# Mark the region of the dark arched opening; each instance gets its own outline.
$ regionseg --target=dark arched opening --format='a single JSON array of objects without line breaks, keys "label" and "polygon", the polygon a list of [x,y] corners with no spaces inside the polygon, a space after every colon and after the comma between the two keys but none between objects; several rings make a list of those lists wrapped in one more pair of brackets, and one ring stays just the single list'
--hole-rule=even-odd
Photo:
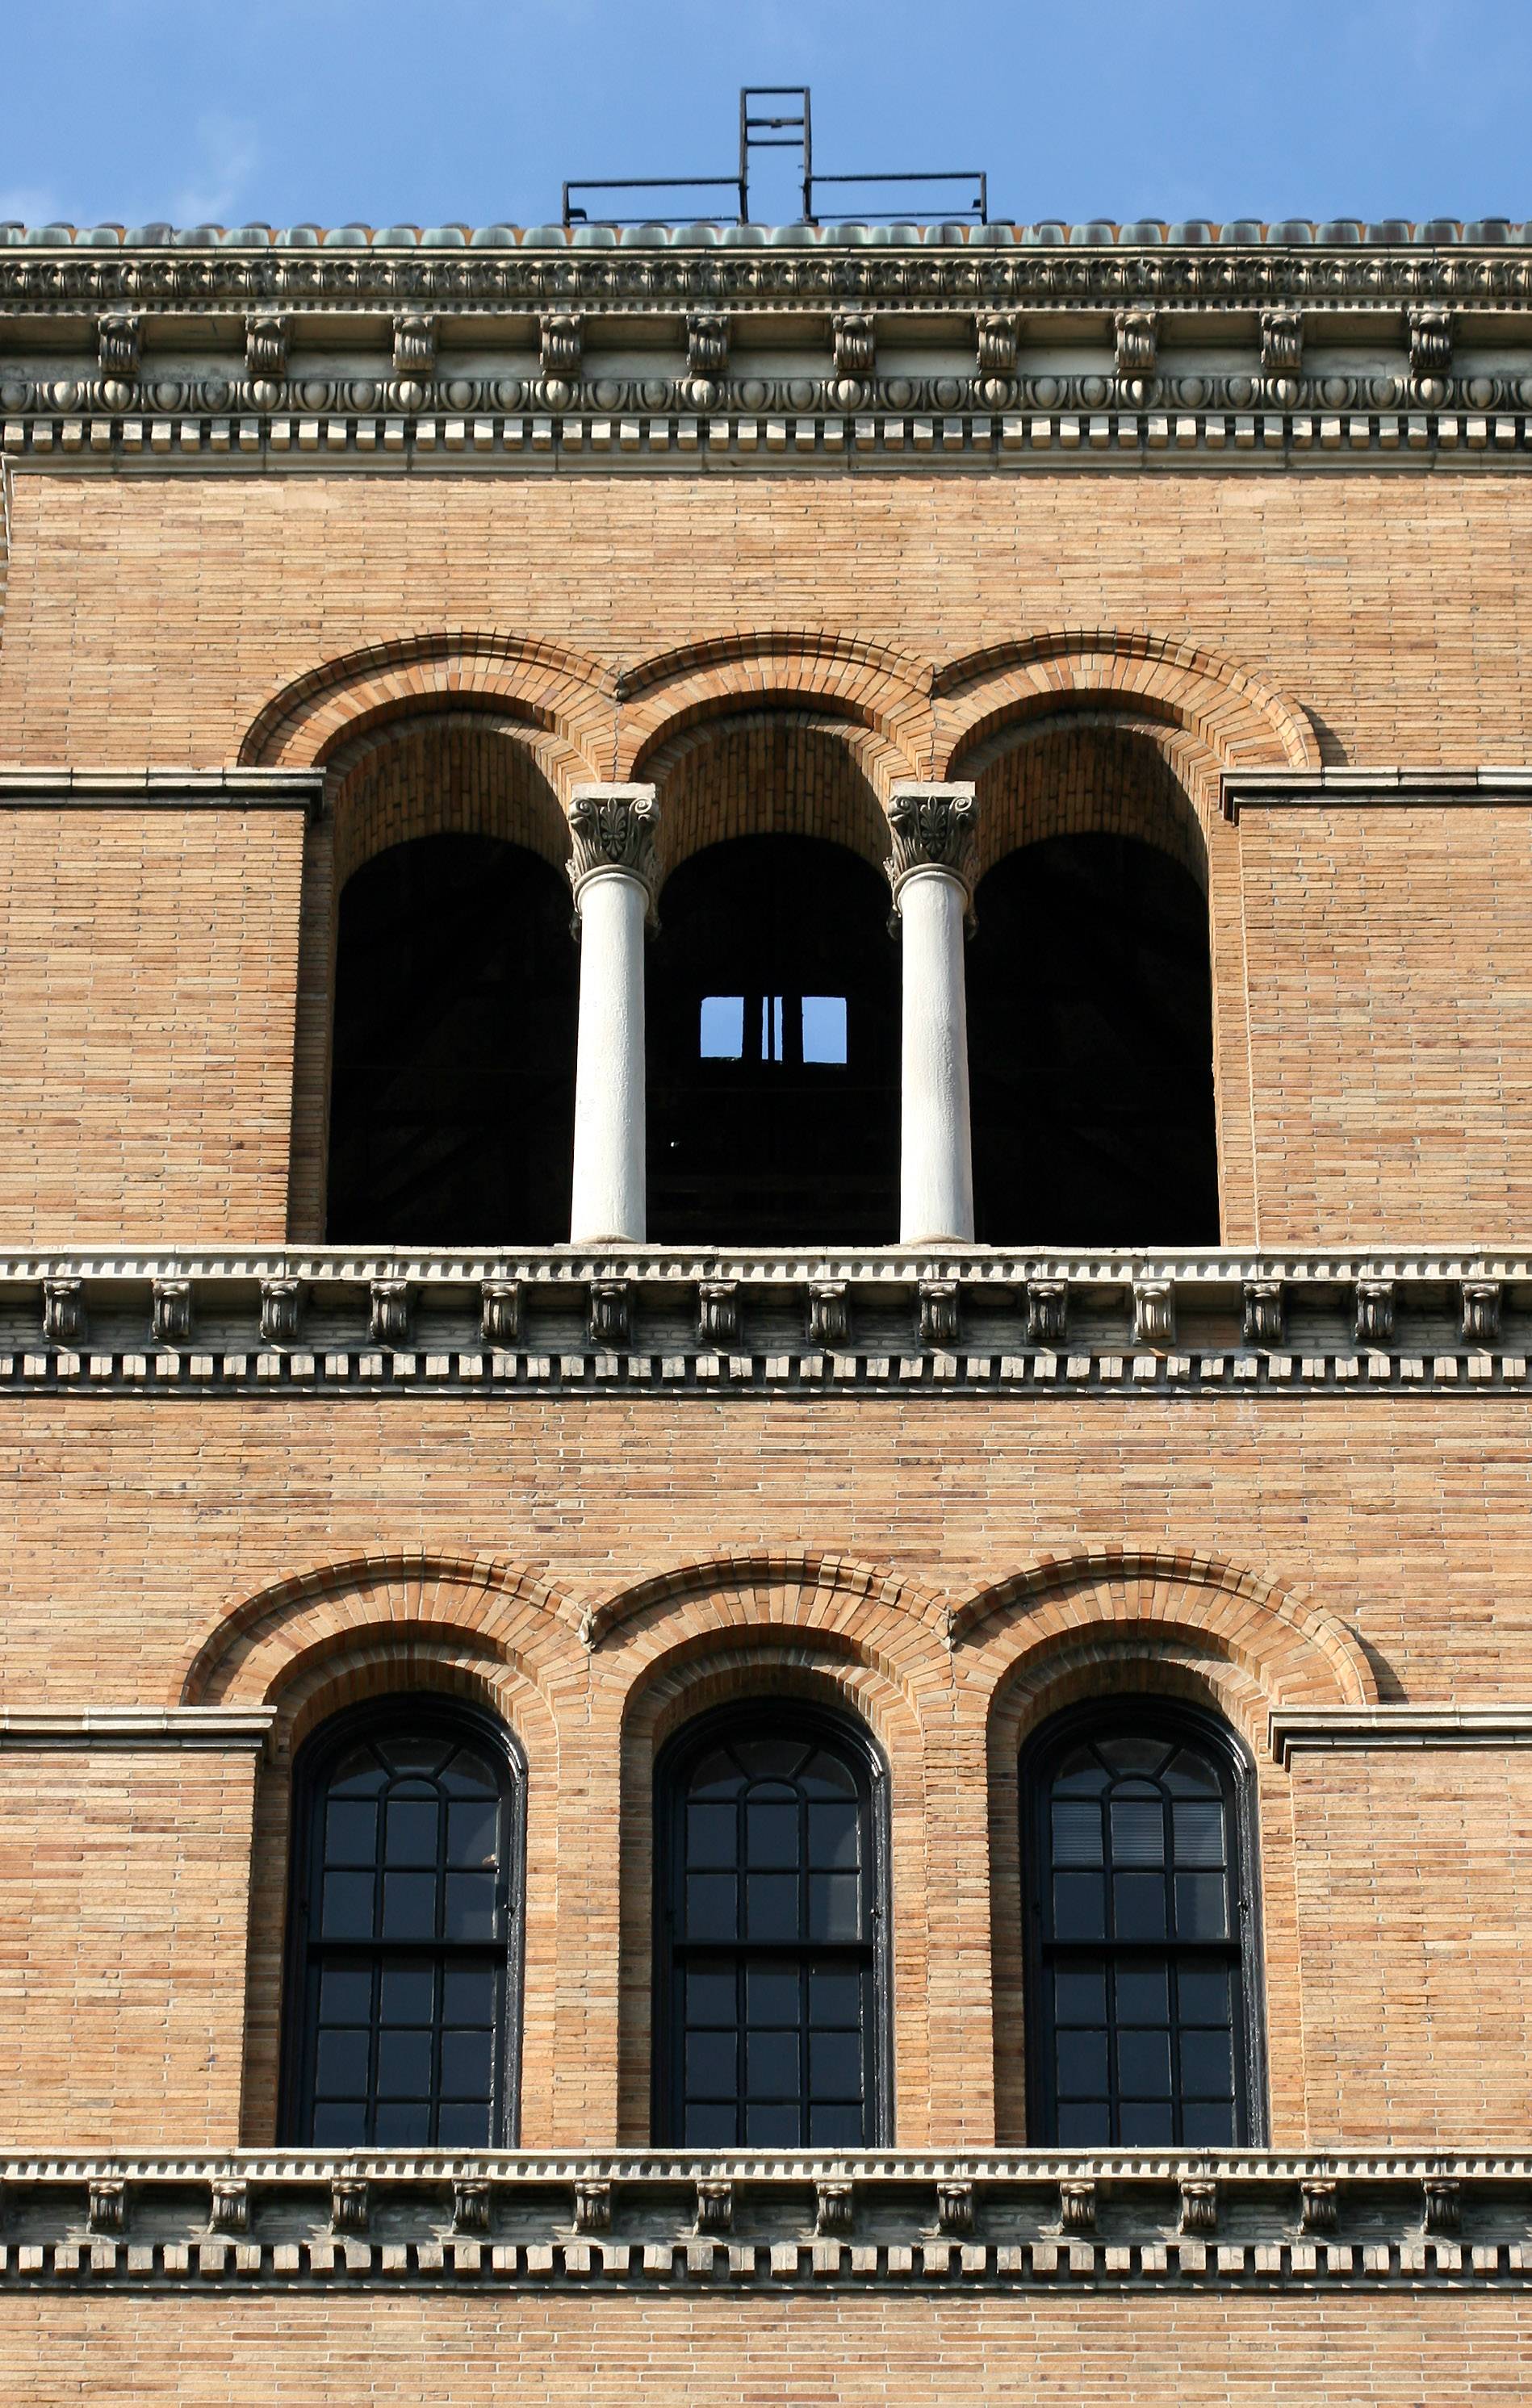
[{"label": "dark arched opening", "polygon": [[557,1242],[568,1238],[578,969],[567,882],[552,865],[526,848],[486,835],[447,834],[414,838],[376,854],[353,874],[340,898],[332,1072],[327,1232],[331,1241],[451,1246]]},{"label": "dark arched opening", "polygon": [[968,953],[968,1004],[976,1232],[980,1242],[1125,1246],[1217,1243],[1220,1225],[1212,1058],[1211,982],[1207,902],[1194,876],[1179,862],[1141,838],[1104,833],[1053,835],[1004,856],[980,882],[976,900],[977,928]]},{"label": "dark arched opening", "polygon": [[899,1138],[899,969],[886,882],[870,864],[830,840],[785,835],[735,838],[692,855],[672,874],[660,897],[661,929],[650,951],[648,986],[650,1230],[658,1240],[757,1244],[889,1242],[897,1230]]}]

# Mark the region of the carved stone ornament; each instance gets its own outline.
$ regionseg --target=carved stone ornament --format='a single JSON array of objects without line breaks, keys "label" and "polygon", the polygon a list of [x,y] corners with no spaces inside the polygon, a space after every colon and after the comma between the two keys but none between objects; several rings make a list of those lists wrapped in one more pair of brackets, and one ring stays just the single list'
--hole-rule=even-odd
[{"label": "carved stone ornament", "polygon": [[1335,2179],[1316,2178],[1304,2181],[1301,2187],[1302,2209],[1301,2214],[1302,2228],[1307,2232],[1330,2235],[1338,2228],[1338,2186]]},{"label": "carved stone ornament", "polygon": [[1468,1280],[1462,1283],[1460,1291],[1461,1334],[1465,1343],[1482,1345],[1496,1343],[1501,1334],[1502,1289],[1499,1281]]},{"label": "carved stone ornament", "polygon": [[137,376],[139,365],[142,335],[142,319],[137,314],[105,315],[96,322],[98,361],[103,376],[130,380]]},{"label": "carved stone ornament", "polygon": [[1060,2221],[1065,2232],[1085,2233],[1095,2229],[1098,2187],[1092,2179],[1063,2179],[1060,2184]]},{"label": "carved stone ornament", "polygon": [[574,2184],[573,2219],[575,2229],[582,2233],[602,2233],[610,2230],[612,2219],[612,2188],[609,2183],[602,2181],[585,2181]]},{"label": "carved stone ornament", "polygon": [[1462,2184],[1456,2178],[1429,2175],[1424,2180],[1424,2224],[1426,2231],[1446,2236],[1454,2236],[1462,2229]]},{"label": "carved stone ornament", "polygon": [[156,1280],[153,1283],[152,1302],[152,1331],[156,1340],[165,1345],[180,1345],[189,1341],[192,1332],[192,1286],[187,1280]]},{"label": "carved stone ornament", "polygon": [[1136,1281],[1133,1290],[1135,1341],[1141,1344],[1166,1346],[1174,1343],[1176,1332],[1175,1289],[1170,1280]]},{"label": "carved stone ornament", "polygon": [[1184,2233],[1209,2234],[1216,2230],[1218,2220],[1218,2190],[1216,2181],[1207,2178],[1185,2176],[1180,2183],[1179,2228]]},{"label": "carved stone ornament", "polygon": [[1278,1280],[1255,1280],[1244,1283],[1242,1287],[1243,1338],[1247,1344],[1279,1345],[1285,1337],[1286,1308],[1284,1282]]},{"label": "carved stone ornament", "polygon": [[395,371],[397,376],[423,379],[431,377],[436,366],[438,330],[436,317],[426,314],[408,313],[396,316],[393,322],[393,351]]},{"label": "carved stone ornament", "polygon": [[544,313],[539,319],[541,369],[544,378],[571,382],[577,381],[581,373],[583,351],[583,326],[581,317],[571,313]]},{"label": "carved stone ornament", "polygon": [[262,313],[249,315],[245,321],[245,352],[247,372],[253,379],[279,380],[286,376],[289,356],[290,319],[282,313]]},{"label": "carved stone ornament", "polygon": [[975,2193],[972,2182],[959,2180],[938,2181],[936,2186],[938,2227],[944,2234],[958,2238],[969,2238],[975,2229]]},{"label": "carved stone ornament", "polygon": [[1114,312],[1115,366],[1118,376],[1127,378],[1152,377],[1157,362],[1158,313],[1151,309],[1126,308]]},{"label": "carved stone ornament", "polygon": [[1015,373],[1019,351],[1019,329],[1016,316],[1006,313],[981,313],[976,319],[976,339],[978,368],[982,374],[1008,377]]},{"label": "carved stone ornament", "polygon": [[211,2183],[210,2224],[217,2232],[244,2236],[250,2229],[250,2187],[244,2180],[218,2178]]},{"label": "carved stone ornament", "polygon": [[733,1344],[739,1338],[739,1288],[737,1281],[700,1282],[698,1288],[696,1333],[699,1344],[708,1346]]},{"label": "carved stone ornament", "polygon": [[262,1282],[259,1328],[262,1340],[269,1345],[290,1345],[296,1342],[300,1330],[302,1297],[300,1283],[294,1279],[274,1279]]},{"label": "carved stone ornament", "polygon": [[718,379],[726,373],[729,358],[730,322],[726,314],[692,312],[687,317],[687,370],[693,378]]},{"label": "carved stone ornament", "polygon": [[487,2180],[460,2177],[455,2181],[453,2188],[453,2228],[455,2232],[470,2235],[486,2235],[490,2229],[491,2188]]},{"label": "carved stone ornament", "polygon": [[807,1292],[807,1336],[811,1344],[834,1347],[848,1343],[850,1336],[850,1303],[846,1284],[843,1282],[816,1282],[810,1283]]},{"label": "carved stone ornament", "polygon": [[409,1282],[396,1279],[378,1279],[369,1283],[369,1339],[372,1344],[396,1348],[406,1346],[409,1340],[411,1301]]},{"label": "carved stone ornament", "polygon": [[572,843],[568,870],[577,905],[585,880],[605,871],[620,871],[639,880],[645,889],[651,915],[659,878],[656,840],[659,810],[652,785],[575,786],[568,813]]},{"label": "carved stone ornament", "polygon": [[630,1283],[618,1278],[591,1281],[588,1303],[588,1335],[591,1346],[604,1350],[627,1346],[630,1340]]},{"label": "carved stone ornament", "polygon": [[1067,1337],[1069,1283],[1062,1280],[1032,1280],[1026,1285],[1026,1337],[1029,1344],[1049,1346],[1064,1343]]},{"label": "carved stone ornament", "polygon": [[367,2231],[370,2215],[370,2184],[362,2178],[337,2178],[331,2182],[331,2227],[336,2233],[356,2235]]},{"label": "carved stone ornament", "polygon": [[1357,1342],[1386,1346],[1392,1341],[1395,1332],[1395,1283],[1391,1279],[1358,1279],[1355,1285],[1354,1312],[1354,1331]]},{"label": "carved stone ornament", "polygon": [[862,312],[837,312],[832,319],[832,332],[835,371],[838,377],[859,379],[873,375],[875,365],[875,321]]},{"label": "carved stone ornament", "polygon": [[732,2229],[734,2214],[734,2186],[731,2179],[721,2177],[701,2177],[697,2181],[695,2228],[700,2235],[726,2235]]},{"label": "carved stone ornament", "polygon": [[519,1339],[522,1323],[523,1289],[521,1282],[513,1280],[486,1280],[482,1283],[480,1334],[484,1343],[504,1351],[513,1347]]},{"label": "carved stone ornament", "polygon": [[886,867],[896,907],[902,883],[915,870],[933,867],[947,870],[961,882],[971,903],[976,863],[977,804],[973,784],[925,785],[902,781],[894,784],[887,809],[892,841]]},{"label": "carved stone ornament", "polygon": [[104,2234],[121,2234],[126,2226],[126,2185],[123,2180],[93,2177],[88,2185],[88,2225],[92,2231]]},{"label": "carved stone ornament", "polygon": [[74,1348],[82,1342],[87,1333],[87,1318],[82,1280],[75,1278],[48,1280],[43,1283],[42,1324],[45,1340],[55,1345]]},{"label": "carved stone ornament", "polygon": [[822,2237],[845,2235],[852,2231],[854,2220],[854,2191],[852,2182],[845,2180],[821,2180],[816,2186],[816,2234]]},{"label": "carved stone ornament", "polygon": [[1416,377],[1436,377],[1445,375],[1452,366],[1453,335],[1453,313],[1447,308],[1415,304],[1407,311],[1410,366]]},{"label": "carved stone ornament", "polygon": [[956,1282],[929,1280],[918,1283],[918,1334],[921,1346],[945,1347],[958,1343],[961,1324],[959,1290]]},{"label": "carved stone ornament", "polygon": [[1305,328],[1303,312],[1294,308],[1274,308],[1262,310],[1260,323],[1262,369],[1269,375],[1294,376],[1301,373]]}]

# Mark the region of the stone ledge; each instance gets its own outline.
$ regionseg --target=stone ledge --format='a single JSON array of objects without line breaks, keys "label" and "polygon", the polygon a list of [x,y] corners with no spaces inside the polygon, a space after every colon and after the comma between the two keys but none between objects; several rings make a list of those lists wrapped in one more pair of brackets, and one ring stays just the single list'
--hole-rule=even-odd
[{"label": "stone ledge", "polygon": [[1276,1761],[1285,1767],[1296,1749],[1325,1751],[1390,1748],[1517,1747],[1532,1744],[1532,1706],[1509,1702],[1491,1705],[1424,1705],[1395,1703],[1366,1707],[1274,1708],[1268,1717],[1269,1742]]},{"label": "stone ledge", "polygon": [[0,1709],[0,1752],[62,1750],[85,1752],[175,1748],[240,1752],[263,1750],[278,1713],[274,1705],[237,1709],[199,1706],[166,1708],[94,1706],[80,1709]]},{"label": "stone ledge", "polygon": [[0,2285],[176,2286],[185,2279],[276,2288],[364,2278],[389,2287],[466,2280],[511,2288],[592,2283],[641,2288],[699,2282],[748,2287],[1176,2284],[1284,2286],[1485,2284],[1522,2288],[1532,2277],[1532,2159],[1520,2155],[1342,2152],[1330,2155],[1004,2152],[774,2156],[648,2152],[412,2156],[247,2153],[0,2159],[7,2213]]}]

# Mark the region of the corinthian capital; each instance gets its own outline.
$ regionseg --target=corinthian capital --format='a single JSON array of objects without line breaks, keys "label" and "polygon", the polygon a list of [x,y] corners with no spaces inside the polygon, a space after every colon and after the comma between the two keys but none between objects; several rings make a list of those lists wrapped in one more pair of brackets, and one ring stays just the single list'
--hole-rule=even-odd
[{"label": "corinthian capital", "polygon": [[584,784],[574,787],[569,811],[572,846],[568,870],[577,898],[585,880],[606,871],[621,872],[636,880],[644,887],[652,913],[658,888],[658,860],[654,838],[659,814],[653,786],[645,784],[610,785]]},{"label": "corinthian capital", "polygon": [[886,866],[896,904],[903,882],[912,872],[923,868],[940,868],[959,880],[971,905],[975,879],[977,807],[973,783],[938,785],[902,781],[893,785],[887,813],[892,836],[891,851]]}]

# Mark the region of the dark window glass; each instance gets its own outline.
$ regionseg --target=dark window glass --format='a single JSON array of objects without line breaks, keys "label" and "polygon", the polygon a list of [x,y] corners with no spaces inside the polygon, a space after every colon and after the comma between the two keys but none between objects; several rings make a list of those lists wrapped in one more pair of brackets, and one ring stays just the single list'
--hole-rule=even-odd
[{"label": "dark window glass", "polygon": [[501,2144],[512,2136],[508,2031],[518,1901],[513,1883],[518,1791],[511,1764],[477,1721],[429,1701],[403,1701],[348,1722],[340,1735],[322,1733],[302,1759],[296,1784],[285,2127],[295,2143],[327,2146],[480,2147]]},{"label": "dark window glass", "polygon": [[1217,1728],[1154,1710],[1106,1710],[1092,1719],[1075,1716],[1033,1753],[1022,1789],[1032,1834],[1031,1973],[1039,2009],[1030,2030],[1034,2138],[1068,2146],[1217,2146],[1252,2140],[1258,2094],[1252,1969],[1247,1960],[1252,1872],[1243,1766]]},{"label": "dark window glass", "polygon": [[853,1733],[808,1715],[801,1722],[775,1714],[716,1721],[678,1745],[660,1768],[658,1785],[660,1878],[658,2139],[699,2147],[858,2146],[882,2139],[881,1843],[874,1762]]}]

